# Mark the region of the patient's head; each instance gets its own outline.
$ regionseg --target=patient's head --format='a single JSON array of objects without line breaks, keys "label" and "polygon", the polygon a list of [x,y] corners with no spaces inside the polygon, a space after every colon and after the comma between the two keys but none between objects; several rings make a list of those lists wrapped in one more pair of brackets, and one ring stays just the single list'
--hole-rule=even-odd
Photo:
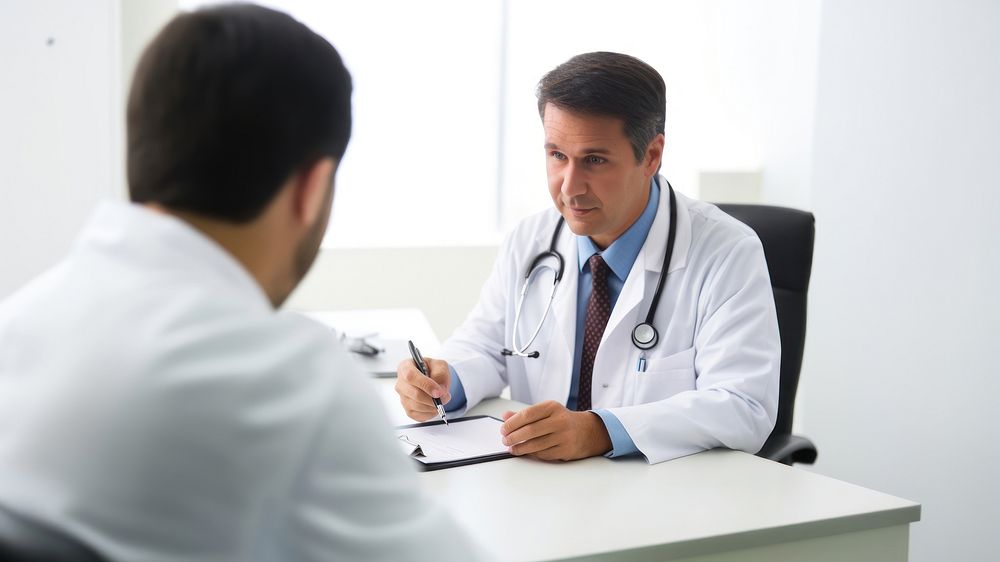
[{"label": "patient's head", "polygon": [[347,146],[351,130],[351,77],[336,50],[322,37],[288,15],[258,6],[242,4],[218,6],[179,15],[167,24],[145,50],[135,72],[127,108],[127,172],[131,200],[181,217],[217,240],[249,268],[276,305],[280,304],[309,268],[317,252],[329,218],[335,172]]}]

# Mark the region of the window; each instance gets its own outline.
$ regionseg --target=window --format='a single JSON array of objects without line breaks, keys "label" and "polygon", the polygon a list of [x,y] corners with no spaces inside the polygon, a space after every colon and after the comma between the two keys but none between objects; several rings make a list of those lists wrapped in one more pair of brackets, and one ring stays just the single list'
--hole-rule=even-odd
[{"label": "window", "polygon": [[[343,57],[355,80],[353,137],[338,174],[333,219],[324,245],[353,247],[493,244],[521,218],[552,205],[546,188],[542,131],[534,97],[536,83],[545,72],[577,53],[599,50],[626,52],[648,62],[662,74],[667,86],[666,149],[662,171],[678,191],[698,195],[699,171],[755,170],[759,169],[759,108],[753,107],[753,89],[766,74],[749,75],[738,65],[752,56],[754,33],[782,37],[775,29],[745,30],[746,14],[765,11],[757,5],[720,11],[725,2],[619,0],[611,5],[605,1],[451,0],[348,2],[313,2],[302,0],[272,0],[264,3],[293,15],[330,40]],[[205,2],[187,0],[181,7],[192,8]],[[742,10],[738,20],[726,15]]]}]

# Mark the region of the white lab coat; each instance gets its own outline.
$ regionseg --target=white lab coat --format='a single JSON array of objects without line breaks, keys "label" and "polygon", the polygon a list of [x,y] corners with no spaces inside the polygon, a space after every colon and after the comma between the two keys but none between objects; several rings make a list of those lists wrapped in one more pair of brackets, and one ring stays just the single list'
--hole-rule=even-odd
[{"label": "white lab coat", "polygon": [[[94,546],[110,559],[158,562],[262,560],[466,560],[477,557],[465,534],[452,518],[422,492],[412,466],[393,438],[380,401],[328,329],[294,313],[275,312],[251,277],[228,253],[181,221],[124,203],[106,203],[98,210],[68,258],[0,305],[0,504],[52,523]],[[442,537],[449,537],[447,549],[431,548]]]},{"label": "white lab coat", "polygon": [[[758,452],[775,424],[779,381],[780,346],[773,295],[761,245],[753,230],[713,206],[678,194],[676,246],[654,322],[661,338],[657,346],[646,352],[647,371],[637,372],[640,352],[631,342],[631,330],[644,319],[662,267],[669,221],[667,190],[662,190],[655,219],[617,300],[594,361],[592,407],[609,409],[622,423],[632,440],[651,464],[716,447]],[[565,404],[569,394],[576,332],[578,268],[576,236],[564,226],[557,247],[567,263],[551,311],[531,349],[541,352],[539,358],[501,356],[502,348],[512,348],[511,332],[518,296],[529,261],[548,248],[559,215],[553,208],[524,220],[503,242],[493,270],[471,315],[445,344],[441,355],[456,369],[465,389],[469,408],[509,386],[512,399],[531,404],[550,399]],[[525,342],[543,314],[553,277],[544,273],[535,280],[526,299],[519,327],[519,344]]]}]

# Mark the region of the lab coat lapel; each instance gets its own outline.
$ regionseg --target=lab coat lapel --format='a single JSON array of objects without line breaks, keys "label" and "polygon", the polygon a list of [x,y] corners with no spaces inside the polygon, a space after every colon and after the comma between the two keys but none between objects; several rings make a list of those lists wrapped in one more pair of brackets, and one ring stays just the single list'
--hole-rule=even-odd
[{"label": "lab coat lapel", "polygon": [[[613,337],[615,341],[631,342],[630,332],[641,316],[645,316],[645,309],[637,311],[640,306],[648,300],[655,288],[665,249],[669,220],[669,194],[666,188],[666,181],[660,177],[659,182],[661,189],[656,215],[641,249],[624,283],[619,297],[612,310],[607,327],[602,337],[601,347],[604,348],[604,342]],[[628,333],[620,334],[623,329]]]},{"label": "lab coat lapel", "polygon": [[[677,205],[677,229],[673,253],[668,272],[672,272],[685,268],[692,242],[692,236],[691,219],[689,210],[690,200],[680,193],[676,193]],[[670,212],[662,200],[669,198],[669,193],[665,189],[662,193],[660,208],[665,216]],[[661,252],[655,264],[655,270],[658,274],[662,265],[663,256]],[[665,251],[667,232],[664,226],[663,243],[663,250]],[[663,177],[659,175],[659,185],[666,186],[667,182]]]},{"label": "lab coat lapel", "polygon": [[544,367],[535,398],[536,402],[540,399],[554,399],[562,402],[568,397],[572,374],[573,353],[575,345],[577,314],[577,299],[579,272],[576,240],[569,228],[564,225],[556,248],[566,261],[564,275],[554,299],[552,308],[554,327],[549,345],[541,347],[541,353],[545,356]]},{"label": "lab coat lapel", "polygon": [[648,238],[647,241],[638,255],[625,281],[618,299],[613,308],[606,328],[601,341],[602,348],[606,340],[613,336],[617,338],[620,325],[633,323],[629,320],[636,316],[634,312],[645,299],[648,255],[654,249],[648,248],[649,244]]}]

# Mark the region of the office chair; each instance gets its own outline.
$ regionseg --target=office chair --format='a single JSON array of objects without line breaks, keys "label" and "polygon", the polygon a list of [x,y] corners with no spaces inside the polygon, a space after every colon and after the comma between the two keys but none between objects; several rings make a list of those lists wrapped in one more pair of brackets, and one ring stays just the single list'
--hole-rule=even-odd
[{"label": "office chair", "polygon": [[818,452],[810,439],[792,434],[794,404],[803,356],[806,326],[807,295],[812,263],[815,231],[813,213],[775,206],[740,204],[717,204],[721,210],[752,228],[761,240],[770,275],[777,313],[781,345],[781,357],[778,413],[775,428],[757,455],[789,465],[796,463],[813,464]]},{"label": "office chair", "polygon": [[0,561],[7,562],[106,562],[94,550],[76,539],[48,525],[16,513],[0,506]]}]

